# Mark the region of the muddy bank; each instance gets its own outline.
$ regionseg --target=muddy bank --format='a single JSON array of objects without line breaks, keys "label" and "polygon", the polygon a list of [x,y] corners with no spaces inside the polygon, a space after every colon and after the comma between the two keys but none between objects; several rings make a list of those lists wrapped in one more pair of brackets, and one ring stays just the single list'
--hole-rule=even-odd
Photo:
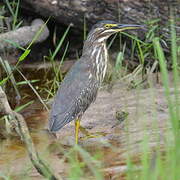
[{"label": "muddy bank", "polygon": [[[97,99],[86,112],[83,117],[81,123],[82,126],[91,133],[98,136],[94,138],[87,138],[80,132],[80,137],[79,144],[92,155],[99,153],[101,154],[100,162],[102,170],[106,175],[111,174],[116,177],[120,177],[126,168],[126,157],[130,156],[134,158],[134,161],[138,163],[142,152],[143,152],[142,145],[146,140],[154,153],[158,147],[163,149],[164,145],[172,144],[173,138],[171,131],[171,127],[169,119],[168,108],[163,88],[161,85],[145,89],[133,89],[129,90],[126,84],[122,82],[118,82],[113,87],[112,92],[108,92],[104,86],[99,92]],[[57,140],[46,133],[43,129],[47,126],[48,114],[45,110],[39,110],[42,108],[32,107],[32,109],[26,110],[32,113],[26,114],[26,119],[30,128],[33,139],[39,152],[51,165],[55,170],[66,177],[69,172],[69,164],[66,157],[65,158],[64,153],[69,151],[72,147],[74,143],[74,121],[67,125],[59,132]],[[24,147],[20,140],[16,138],[1,140],[0,157],[0,169],[5,174],[9,173],[17,177],[29,176],[33,179],[40,179],[40,176],[32,166],[27,155]],[[122,112],[122,111],[127,113],[124,119],[118,119],[117,112]],[[171,89],[171,95],[173,96],[175,90]],[[88,169],[86,174],[89,174]]]}]

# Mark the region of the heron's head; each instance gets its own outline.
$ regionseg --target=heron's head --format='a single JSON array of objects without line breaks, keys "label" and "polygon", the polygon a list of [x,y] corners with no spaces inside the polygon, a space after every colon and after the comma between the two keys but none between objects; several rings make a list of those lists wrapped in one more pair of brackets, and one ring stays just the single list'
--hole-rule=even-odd
[{"label": "heron's head", "polygon": [[98,42],[102,42],[106,40],[110,36],[115,33],[127,30],[136,29],[140,29],[144,27],[142,25],[126,24],[121,24],[114,21],[104,20],[105,21],[101,21],[94,25],[88,35],[88,39],[97,40]]}]

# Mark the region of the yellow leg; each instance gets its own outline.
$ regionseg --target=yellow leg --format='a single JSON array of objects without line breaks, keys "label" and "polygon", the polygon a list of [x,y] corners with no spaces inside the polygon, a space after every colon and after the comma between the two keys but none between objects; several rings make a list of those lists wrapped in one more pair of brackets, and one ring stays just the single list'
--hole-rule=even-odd
[{"label": "yellow leg", "polygon": [[80,126],[80,119],[77,119],[75,122],[75,143],[78,144],[79,128]]}]

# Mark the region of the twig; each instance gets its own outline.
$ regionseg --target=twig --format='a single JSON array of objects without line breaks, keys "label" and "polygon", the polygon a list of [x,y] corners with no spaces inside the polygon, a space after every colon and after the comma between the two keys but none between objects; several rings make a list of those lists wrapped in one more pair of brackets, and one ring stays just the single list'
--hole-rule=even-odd
[{"label": "twig", "polygon": [[1,86],[0,89],[0,115],[8,115],[12,118],[10,118],[10,123],[15,129],[18,134],[21,138],[22,140],[25,144],[31,161],[34,166],[39,173],[46,178],[50,179],[51,180],[55,180],[62,179],[61,177],[57,177],[50,169],[46,163],[40,158],[37,151],[36,150],[31,137],[29,133],[29,131],[25,121],[22,115],[17,113],[12,110],[8,102],[6,95],[3,90]]}]

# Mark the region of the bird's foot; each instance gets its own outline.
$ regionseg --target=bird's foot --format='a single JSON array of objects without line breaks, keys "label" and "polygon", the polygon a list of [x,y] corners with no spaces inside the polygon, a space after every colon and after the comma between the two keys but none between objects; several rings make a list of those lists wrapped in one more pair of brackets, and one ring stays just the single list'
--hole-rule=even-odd
[{"label": "bird's foot", "polygon": [[85,140],[91,138],[96,138],[101,137],[106,135],[108,133],[100,132],[91,133],[84,128],[85,127],[80,126],[80,130],[82,134],[83,133],[85,136],[80,138],[81,140]]},{"label": "bird's foot", "polygon": [[80,138],[82,140],[86,140],[92,138],[98,138],[104,136],[106,136],[102,133],[103,134],[99,133],[95,133],[93,134],[89,134],[85,136]]}]

